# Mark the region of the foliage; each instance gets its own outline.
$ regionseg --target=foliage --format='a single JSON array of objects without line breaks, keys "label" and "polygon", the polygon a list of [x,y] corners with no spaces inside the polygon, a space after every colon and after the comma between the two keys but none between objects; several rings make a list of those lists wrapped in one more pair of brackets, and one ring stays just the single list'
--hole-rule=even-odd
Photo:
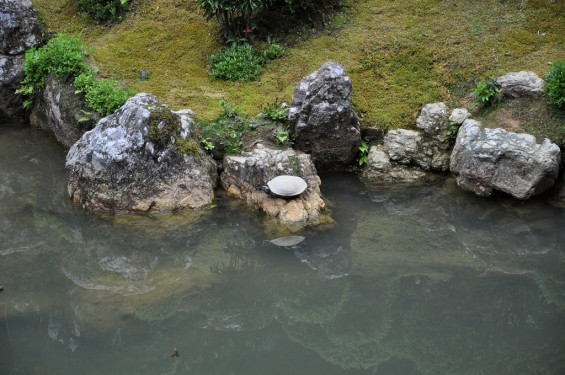
[{"label": "foliage", "polygon": [[360,145],[358,149],[359,153],[358,160],[358,164],[361,168],[362,167],[366,165],[368,161],[369,145],[366,141],[363,141]]},{"label": "foliage", "polygon": [[454,144],[456,140],[459,129],[461,125],[462,124],[460,124],[456,122],[450,122],[450,126],[446,136],[446,139],[449,144]]},{"label": "foliage", "polygon": [[95,78],[95,73],[92,69],[75,78],[75,84],[78,93],[84,94],[88,106],[103,116],[109,115],[122,106],[133,93],[129,90],[124,89],[118,86],[117,82],[105,79],[97,80]]},{"label": "foliage", "polygon": [[85,71],[87,67],[84,61],[84,53],[80,42],[77,38],[64,34],[60,34],[48,42],[44,47],[38,49],[32,48],[26,52],[24,64],[23,68],[25,76],[18,92],[28,97],[24,102],[24,108],[29,108],[32,103],[31,97],[38,91],[44,87],[48,77],[52,73],[61,78],[71,78]]},{"label": "foliage", "polygon": [[199,0],[199,3],[205,15],[208,20],[215,18],[218,23],[222,37],[226,40],[231,37],[249,36],[253,33],[254,26],[251,19],[260,11],[265,9],[271,4],[271,0]]},{"label": "foliage", "polygon": [[78,0],[78,7],[79,11],[88,15],[94,19],[98,23],[104,24],[116,22],[121,20],[126,12],[129,10],[129,0]]},{"label": "foliage", "polygon": [[214,156],[222,156],[226,154],[231,155],[237,155],[242,153],[244,147],[243,138],[251,129],[249,121],[246,119],[245,114],[241,109],[236,106],[228,104],[221,100],[220,104],[222,111],[218,118],[208,121],[201,121],[198,123],[200,128],[200,142],[206,151],[214,151]]},{"label": "foliage", "polygon": [[278,98],[272,103],[265,105],[262,110],[262,117],[275,122],[287,122],[288,118],[289,109],[285,102],[280,102]]},{"label": "foliage", "polygon": [[565,61],[555,61],[551,69],[545,78],[545,84],[548,100],[552,104],[556,105],[560,107],[565,107]]},{"label": "foliage", "polygon": [[267,42],[269,47],[265,50],[262,53],[262,57],[263,63],[267,63],[268,61],[276,59],[282,57],[285,53],[286,52],[284,47],[276,42],[275,40],[270,37],[268,37]]},{"label": "foliage", "polygon": [[470,108],[474,108],[480,104],[487,105],[491,105],[495,102],[500,100],[501,86],[495,79],[489,79],[486,81],[482,81],[478,82],[476,86],[472,91],[473,92],[469,95],[476,98]]},{"label": "foliage", "polygon": [[254,48],[248,44],[234,45],[217,54],[212,55],[210,58],[211,75],[216,78],[235,81],[249,81],[256,80],[261,73],[262,67],[261,61],[255,54]]}]

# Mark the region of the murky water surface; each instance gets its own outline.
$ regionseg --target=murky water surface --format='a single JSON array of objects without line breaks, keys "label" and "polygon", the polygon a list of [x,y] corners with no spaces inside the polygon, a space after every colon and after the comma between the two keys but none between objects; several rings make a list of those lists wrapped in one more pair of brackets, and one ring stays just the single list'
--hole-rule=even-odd
[{"label": "murky water surface", "polygon": [[71,206],[65,192],[64,151],[45,136],[32,130],[2,125],[0,129],[0,284],[6,288],[0,295],[0,374],[309,374],[437,374],[565,375],[565,211],[538,199],[523,203],[503,197],[483,200],[460,191],[449,178],[424,186],[401,186],[367,190],[353,176],[325,176],[322,188],[331,205],[336,224],[331,230],[299,233],[307,239],[293,247],[278,247],[268,241],[277,235],[243,205],[220,196],[215,209],[193,213],[153,216],[92,214]]}]

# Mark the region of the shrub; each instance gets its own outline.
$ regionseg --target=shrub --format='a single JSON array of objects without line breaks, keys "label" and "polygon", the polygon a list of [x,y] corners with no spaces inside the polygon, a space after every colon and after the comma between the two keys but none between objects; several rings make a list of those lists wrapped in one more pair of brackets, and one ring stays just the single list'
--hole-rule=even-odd
[{"label": "shrub", "polygon": [[226,154],[233,155],[237,155],[243,153],[243,137],[251,131],[250,123],[246,118],[244,112],[236,106],[228,104],[221,100],[220,104],[223,110],[217,119],[209,121],[203,121],[199,122],[199,133],[200,141],[205,150],[209,151],[213,151],[215,157],[220,157]]},{"label": "shrub", "polygon": [[500,95],[502,90],[500,85],[495,79],[489,79],[483,82],[478,82],[476,86],[472,91],[471,96],[475,98],[474,102],[471,106],[471,109],[475,107],[479,104],[487,105],[491,105],[495,102],[500,100]]},{"label": "shrub", "polygon": [[252,19],[258,12],[266,9],[272,0],[199,0],[199,4],[208,20],[215,18],[218,23],[222,37],[226,40],[230,38],[242,36],[249,36],[253,30]]},{"label": "shrub", "polygon": [[98,23],[111,23],[119,21],[123,18],[124,14],[129,10],[129,0],[78,0],[78,7],[79,11],[88,15],[94,19]]},{"label": "shrub", "polygon": [[556,61],[553,65],[552,69],[548,73],[545,79],[545,85],[549,103],[562,107],[565,107],[565,61]]},{"label": "shrub", "polygon": [[60,34],[48,42],[44,47],[37,49],[29,49],[26,53],[23,69],[25,76],[18,91],[28,97],[24,102],[24,108],[31,107],[32,101],[28,98],[33,96],[37,91],[43,88],[50,73],[53,73],[61,78],[68,79],[80,74],[87,69],[81,44],[79,40],[66,34]]},{"label": "shrub", "polygon": [[92,69],[75,78],[75,84],[78,93],[83,93],[85,97],[88,106],[103,116],[109,115],[122,106],[133,93],[129,90],[124,89],[118,86],[117,82],[111,80],[103,79],[99,80],[95,79],[95,73]]},{"label": "shrub", "polygon": [[262,58],[264,63],[281,57],[285,54],[285,49],[282,45],[278,44],[275,40],[270,37],[268,37],[268,46],[269,46],[262,54]]},{"label": "shrub", "polygon": [[225,49],[221,52],[210,57],[211,75],[216,78],[227,80],[232,80],[251,81],[257,79],[261,73],[262,68],[261,59],[255,55],[254,48],[248,44],[244,44],[233,46]]}]

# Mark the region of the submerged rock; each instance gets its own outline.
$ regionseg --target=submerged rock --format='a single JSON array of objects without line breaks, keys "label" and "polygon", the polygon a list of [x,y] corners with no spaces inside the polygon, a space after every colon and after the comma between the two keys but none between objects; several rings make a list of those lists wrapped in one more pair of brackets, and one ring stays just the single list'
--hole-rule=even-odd
[{"label": "submerged rock", "polygon": [[24,116],[22,96],[15,93],[24,78],[23,69],[24,54],[27,49],[35,47],[40,43],[41,29],[36,10],[30,0],[0,0],[0,119],[6,118],[22,120]]},{"label": "submerged rock", "polygon": [[35,96],[35,101],[34,106],[30,115],[30,122],[32,126],[39,128],[53,135],[56,139],[64,148],[69,149],[74,143],[78,141],[85,131],[93,127],[100,118],[100,116],[86,105],[84,97],[75,93],[76,89],[73,83],[61,79],[51,74],[44,87],[39,94]]},{"label": "submerged rock", "polygon": [[156,97],[150,94],[141,93],[131,98],[118,110],[113,114],[100,120],[94,129],[85,133],[78,142],[71,147],[66,159],[66,167],[69,173],[68,191],[73,203],[93,210],[112,211],[169,211],[188,208],[202,208],[211,204],[214,196],[213,191],[216,179],[216,166],[213,160],[201,151],[197,142],[190,137],[182,138],[182,127],[180,118],[167,107],[159,103]]},{"label": "submerged rock", "polygon": [[350,78],[345,75],[344,67],[336,63],[328,62],[318,70],[302,80],[294,92],[292,105],[289,112],[289,119],[293,125],[296,138],[296,147],[301,150],[311,155],[317,168],[333,170],[342,169],[348,166],[356,157],[361,140],[359,121],[352,104],[352,84]]},{"label": "submerged rock", "polygon": [[540,144],[536,143],[535,136],[523,133],[519,134],[501,129],[482,129],[480,122],[473,120],[466,120],[459,131],[455,147],[451,156],[450,169],[457,179],[457,184],[462,188],[481,196],[488,196],[495,190],[505,192],[519,199],[527,199],[534,195],[542,193],[554,185],[558,175],[561,155],[559,147],[547,139]]},{"label": "submerged rock", "polygon": [[[297,231],[308,225],[315,225],[325,223],[331,220],[325,209],[325,205],[320,192],[320,181],[315,168],[309,155],[291,149],[281,150],[267,148],[259,143],[252,151],[240,156],[225,156],[224,161],[224,172],[221,176],[222,184],[229,196],[246,200],[249,204],[263,211],[268,217],[276,219],[278,223],[292,231]],[[281,175],[297,175],[305,180],[308,186],[305,192],[291,199],[271,196],[260,188],[275,177]]]}]

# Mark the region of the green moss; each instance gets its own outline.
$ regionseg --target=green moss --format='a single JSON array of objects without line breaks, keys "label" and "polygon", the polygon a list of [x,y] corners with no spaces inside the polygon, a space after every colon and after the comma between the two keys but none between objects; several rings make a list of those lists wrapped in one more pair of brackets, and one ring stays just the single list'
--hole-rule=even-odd
[{"label": "green moss", "polygon": [[184,138],[181,135],[181,123],[179,117],[166,107],[156,107],[151,109],[150,121],[149,138],[160,148],[165,148],[168,144],[173,143],[177,151],[182,154],[195,156],[199,156],[201,152],[200,148],[197,142],[190,137]]},{"label": "green moss", "polygon": [[[467,1],[453,0],[399,0],[392,2],[384,0],[368,0],[353,2],[346,13],[342,12],[325,31],[314,30],[306,37],[300,34],[289,37],[293,44],[286,55],[266,66],[260,80],[255,82],[237,83],[215,80],[208,75],[208,57],[221,49],[215,23],[206,21],[195,0],[148,0],[143,2],[120,24],[109,29],[100,27],[77,14],[73,0],[34,0],[41,16],[51,31],[65,31],[82,35],[83,42],[91,48],[91,63],[98,67],[102,76],[120,81],[136,92],[151,92],[173,108],[192,108],[202,120],[216,118],[221,111],[215,104],[221,99],[237,104],[250,114],[260,113],[261,107],[277,98],[290,102],[293,91],[300,79],[330,60],[342,63],[353,81],[353,100],[362,117],[363,124],[388,128],[415,126],[414,114],[427,102],[443,100],[457,104],[466,97],[471,81],[501,75],[510,71],[531,70],[543,77],[548,70],[548,62],[562,58],[565,53],[565,1],[533,0],[519,3],[500,0]],[[149,80],[140,79],[140,71],[152,71]]]}]

